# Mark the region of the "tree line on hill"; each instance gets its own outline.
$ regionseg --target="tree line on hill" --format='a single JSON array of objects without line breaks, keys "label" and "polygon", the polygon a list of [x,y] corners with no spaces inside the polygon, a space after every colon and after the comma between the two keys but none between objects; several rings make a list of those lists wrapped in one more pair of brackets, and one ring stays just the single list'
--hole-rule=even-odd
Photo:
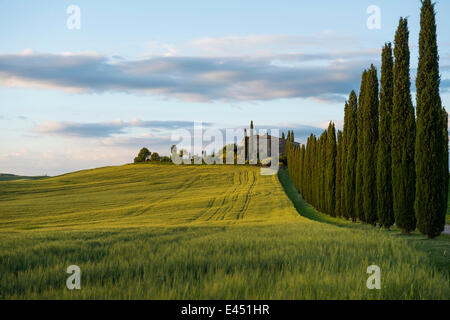
[{"label": "tree line on hill", "polygon": [[[306,143],[300,146],[287,145],[288,170],[295,186],[305,199],[319,210],[330,215],[363,222],[374,226],[378,225],[388,229],[394,224],[406,234],[417,229],[430,238],[436,237],[444,230],[447,207],[448,187],[448,115],[441,102],[439,91],[440,79],[435,14],[435,4],[428,0],[423,0],[420,18],[419,57],[416,81],[416,106],[415,110],[411,99],[409,35],[407,18],[401,18],[395,35],[394,46],[387,42],[382,49],[381,77],[379,82],[376,68],[372,65],[362,73],[359,96],[352,90],[344,109],[344,128],[336,133],[335,125],[331,122],[319,138],[311,134]],[[287,140],[293,141],[289,133]]]},{"label": "tree line on hill", "polygon": [[164,156],[161,157],[157,152],[150,152],[147,147],[142,147],[137,156],[134,159],[134,163],[139,163],[151,161],[155,162],[159,161],[160,162],[171,162],[171,161],[170,157]]}]

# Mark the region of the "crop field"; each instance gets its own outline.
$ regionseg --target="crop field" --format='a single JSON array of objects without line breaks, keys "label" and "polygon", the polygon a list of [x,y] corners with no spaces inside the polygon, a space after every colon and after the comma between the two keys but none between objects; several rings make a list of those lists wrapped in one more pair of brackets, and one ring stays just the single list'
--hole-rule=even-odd
[{"label": "crop field", "polygon": [[[286,171],[281,171],[278,176],[261,176],[257,167],[245,166],[183,166],[142,164],[86,170],[46,179],[0,181],[0,299],[448,299],[450,295],[450,237],[443,235],[430,241],[418,233],[405,237],[396,229],[387,231],[328,217],[312,209],[294,189]],[[71,264],[81,267],[81,290],[66,289],[67,269]],[[368,266],[373,264],[381,268],[381,290],[369,290],[366,286]]]}]

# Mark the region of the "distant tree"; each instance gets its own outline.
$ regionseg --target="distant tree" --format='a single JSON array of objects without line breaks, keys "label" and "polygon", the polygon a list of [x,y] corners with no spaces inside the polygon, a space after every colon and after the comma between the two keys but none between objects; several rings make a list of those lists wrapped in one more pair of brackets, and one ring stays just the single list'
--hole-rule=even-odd
[{"label": "distant tree", "polygon": [[160,159],[160,157],[158,153],[157,152],[153,152],[150,157],[150,160],[153,161],[159,161]]},{"label": "distant tree", "polygon": [[363,132],[364,122],[363,115],[365,102],[364,104],[365,93],[366,93],[367,70],[364,70],[362,76],[358,103],[357,114],[357,151],[356,170],[355,193],[355,212],[358,217],[362,222],[366,222],[363,205],[363,161],[364,157],[363,140]]},{"label": "distant tree", "polygon": [[423,0],[421,10],[419,44],[419,60],[416,80],[417,96],[417,130],[415,150],[416,179],[415,210],[417,221],[417,227],[419,231],[431,238],[438,236],[445,228],[445,216],[447,211],[448,183],[448,151],[447,114],[442,107],[439,90],[440,82],[438,49],[436,31],[435,11],[434,4],[429,0]]},{"label": "distant tree", "polygon": [[348,109],[345,114],[344,125],[345,136],[343,137],[345,145],[345,158],[343,173],[344,178],[343,181],[343,202],[342,206],[345,211],[344,215],[352,219],[355,223],[357,216],[355,208],[356,188],[356,172],[358,148],[357,117],[358,111],[358,103],[356,94],[353,90],[350,94],[348,104]]},{"label": "distant tree", "polygon": [[415,135],[415,123],[414,110],[411,99],[410,86],[410,54],[408,41],[409,37],[407,18],[400,18],[399,25],[395,37],[395,41],[394,54],[395,58],[394,67],[394,88],[393,101],[392,124],[392,170],[393,192],[393,203],[395,220],[395,224],[401,229],[403,233],[409,233],[415,229],[416,225],[416,220],[414,211],[415,189],[415,161],[414,157]]},{"label": "distant tree", "polygon": [[134,163],[144,162],[148,160],[151,155],[151,152],[145,147],[141,149],[138,154],[137,157],[134,158]]},{"label": "distant tree", "polygon": [[167,156],[163,156],[160,158],[160,162],[171,162],[171,158]]},{"label": "distant tree", "polygon": [[326,202],[325,207],[326,211],[332,216],[336,216],[336,159],[337,151],[336,132],[334,123],[330,122],[327,133],[326,150],[326,167],[325,186],[326,190],[325,193],[326,197],[325,198]]},{"label": "distant tree", "polygon": [[393,200],[392,185],[392,167],[391,152],[392,136],[391,132],[393,95],[393,60],[391,44],[387,43],[382,50],[382,55],[380,99],[379,122],[379,137],[377,161],[377,192],[378,220],[381,226],[388,228],[394,224]]},{"label": "distant tree", "polygon": [[374,226],[375,226],[378,219],[377,212],[377,198],[376,175],[377,152],[376,148],[378,140],[378,119],[379,99],[377,69],[372,65],[367,74],[366,90],[364,100],[363,119],[364,125],[362,129],[363,143],[363,208],[365,215],[365,222]]},{"label": "distant tree", "polygon": [[282,134],[281,139],[285,140],[285,134],[283,131]]}]

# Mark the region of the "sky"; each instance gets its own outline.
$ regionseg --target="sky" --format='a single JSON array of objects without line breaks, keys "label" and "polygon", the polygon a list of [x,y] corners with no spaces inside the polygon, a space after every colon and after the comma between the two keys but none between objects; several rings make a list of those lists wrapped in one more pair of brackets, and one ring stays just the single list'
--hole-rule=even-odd
[{"label": "sky", "polygon": [[[411,64],[411,80],[414,85],[417,64],[420,0],[375,1],[326,0],[318,1],[259,0],[195,1],[86,1],[82,0],[60,1],[43,0],[33,1],[0,0],[0,172],[27,175],[56,175],[77,170],[131,162],[142,146],[168,156],[172,143],[171,134],[178,129],[192,130],[194,121],[201,121],[204,127],[221,129],[247,127],[251,119],[258,128],[287,130],[293,128],[297,140],[302,143],[311,132],[317,134],[332,120],[342,129],[344,103],[352,89],[358,91],[362,71],[373,63],[379,70],[381,46],[393,40],[399,17],[408,17],[410,32]],[[441,98],[446,107],[450,101],[450,30],[449,25],[450,1],[436,3],[441,74]],[[79,12],[70,10],[75,5]]]}]

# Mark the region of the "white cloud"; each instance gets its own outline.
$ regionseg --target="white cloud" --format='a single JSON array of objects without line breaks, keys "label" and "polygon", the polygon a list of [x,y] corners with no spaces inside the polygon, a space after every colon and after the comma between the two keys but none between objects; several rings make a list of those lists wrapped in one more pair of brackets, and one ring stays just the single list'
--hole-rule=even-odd
[{"label": "white cloud", "polygon": [[[358,86],[361,70],[377,60],[364,53],[359,59],[354,59],[356,53],[345,52],[338,54],[293,54],[253,58],[243,57],[188,57],[184,56],[170,57],[155,57],[137,60],[112,60],[107,57],[92,53],[44,54],[40,53],[14,54],[0,54],[0,85],[16,87],[28,87],[47,88],[75,92],[120,92],[157,95],[187,101],[248,101],[269,100],[281,98],[309,98],[321,100],[342,100],[341,96]],[[316,59],[323,60],[321,65],[296,64],[296,62],[310,61]],[[273,64],[275,60],[287,63]]]}]

